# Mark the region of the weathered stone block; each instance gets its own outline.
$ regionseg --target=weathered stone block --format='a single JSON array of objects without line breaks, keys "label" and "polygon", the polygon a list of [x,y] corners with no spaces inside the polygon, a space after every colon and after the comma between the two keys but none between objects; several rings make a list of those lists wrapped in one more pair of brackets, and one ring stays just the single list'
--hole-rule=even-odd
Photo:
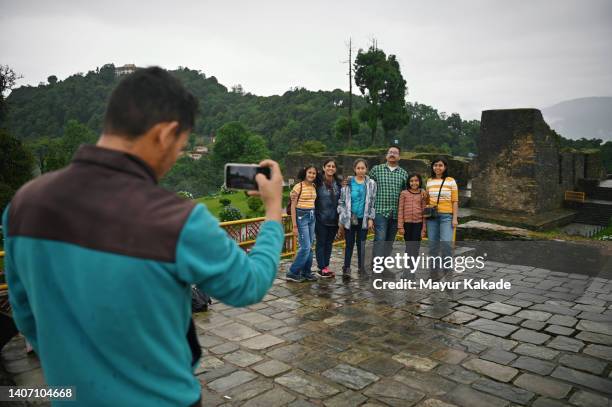
[{"label": "weathered stone block", "polygon": [[554,135],[544,120],[540,111],[536,109],[511,109],[507,110],[489,110],[482,113],[480,136],[478,142],[478,155],[473,165],[473,171],[471,207],[531,213],[533,214],[561,207],[562,200],[559,182],[551,182],[551,176],[559,175],[559,147]]}]

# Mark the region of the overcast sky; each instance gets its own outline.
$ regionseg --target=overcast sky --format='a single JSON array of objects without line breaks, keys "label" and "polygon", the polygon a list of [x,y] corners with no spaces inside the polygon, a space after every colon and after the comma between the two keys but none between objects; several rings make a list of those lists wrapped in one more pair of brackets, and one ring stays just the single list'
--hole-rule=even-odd
[{"label": "overcast sky", "polygon": [[133,63],[139,66],[159,65],[169,69],[186,66],[216,77],[225,86],[241,84],[246,91],[259,95],[281,94],[296,85],[315,90],[348,89],[347,65],[348,39],[352,37],[355,49],[368,47],[372,38],[376,38],[379,48],[398,57],[408,88],[407,100],[432,105],[441,111],[458,112],[465,118],[479,118],[481,109],[527,107],[543,108],[568,99],[590,96],[612,96],[612,0],[541,0],[519,1],[490,0],[402,1],[195,1],[46,1],[0,0],[0,64],[7,64],[24,77],[17,84],[37,84],[53,74],[62,79],[77,72],[86,72],[107,63],[118,65]]}]

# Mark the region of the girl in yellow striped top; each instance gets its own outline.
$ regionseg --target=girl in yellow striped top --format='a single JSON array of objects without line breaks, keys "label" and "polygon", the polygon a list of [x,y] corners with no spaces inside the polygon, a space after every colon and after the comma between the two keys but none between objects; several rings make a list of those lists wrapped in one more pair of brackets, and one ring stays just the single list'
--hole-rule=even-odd
[{"label": "girl in yellow striped top", "polygon": [[453,178],[448,176],[448,163],[445,158],[437,157],[431,163],[431,178],[428,179],[426,189],[428,206],[437,206],[437,216],[427,220],[427,232],[429,243],[429,256],[438,256],[441,248],[442,264],[446,261],[446,257],[451,256],[451,243],[453,235],[453,229],[458,225],[458,188],[456,182]]},{"label": "girl in yellow striped top", "polygon": [[316,189],[319,179],[317,169],[314,165],[309,165],[298,172],[299,183],[295,185],[291,193],[291,215],[293,226],[294,238],[298,238],[299,248],[293,263],[288,271],[286,275],[286,280],[293,282],[313,281],[317,279],[315,274],[311,272],[313,254],[312,249],[315,233],[315,215],[314,211],[317,194]]}]

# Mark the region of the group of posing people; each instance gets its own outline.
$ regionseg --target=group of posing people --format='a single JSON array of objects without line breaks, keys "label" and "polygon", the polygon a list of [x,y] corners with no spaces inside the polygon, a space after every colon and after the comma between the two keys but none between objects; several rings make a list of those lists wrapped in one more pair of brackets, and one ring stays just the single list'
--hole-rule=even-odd
[{"label": "group of posing people", "polygon": [[[356,159],[353,164],[353,175],[341,180],[337,175],[337,163],[332,159],[325,160],[321,172],[314,164],[301,169],[298,175],[299,182],[292,188],[290,211],[294,234],[298,238],[299,248],[294,260],[286,275],[287,281],[300,282],[335,277],[335,272],[329,268],[333,242],[339,230],[345,237],[344,264],[342,270],[343,279],[350,279],[351,271],[350,267],[355,244],[357,248],[359,273],[365,275],[365,246],[368,230],[373,227],[375,231],[373,257],[389,256],[397,233],[403,234],[408,255],[415,257],[419,255],[421,237],[429,237],[429,255],[449,256],[453,232],[458,223],[458,188],[454,179],[448,176],[448,162],[442,156],[431,161],[431,175],[425,186],[419,173],[409,174],[399,166],[400,148],[394,144],[387,150],[385,163],[369,169],[366,159]],[[318,272],[311,272],[313,258],[312,247],[315,241]]]}]

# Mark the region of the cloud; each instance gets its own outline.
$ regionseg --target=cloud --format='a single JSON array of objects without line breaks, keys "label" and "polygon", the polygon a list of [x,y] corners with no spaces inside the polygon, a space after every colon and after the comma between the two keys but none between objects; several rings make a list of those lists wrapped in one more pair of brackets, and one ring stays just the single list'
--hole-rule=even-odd
[{"label": "cloud", "polygon": [[446,112],[457,112],[468,118],[479,118],[480,110],[499,107],[545,107],[564,100],[585,96],[612,95],[612,2],[600,0],[586,2],[563,0],[518,2],[474,0],[425,2],[405,1],[361,2],[357,1],[311,2],[272,1],[254,2],[149,1],[145,2],[105,1],[91,2],[63,1],[45,2],[0,0],[0,47],[4,61],[24,76],[20,84],[36,84],[53,74],[63,78],[76,72],[84,72],[109,62],[117,64],[158,65],[168,68],[187,66],[215,76],[225,85],[242,84],[246,91],[261,95],[279,94],[294,86],[303,86],[309,89],[348,89],[346,41],[351,37],[356,48],[367,48],[374,37],[380,48],[397,56],[408,85],[408,100],[430,104]]}]

